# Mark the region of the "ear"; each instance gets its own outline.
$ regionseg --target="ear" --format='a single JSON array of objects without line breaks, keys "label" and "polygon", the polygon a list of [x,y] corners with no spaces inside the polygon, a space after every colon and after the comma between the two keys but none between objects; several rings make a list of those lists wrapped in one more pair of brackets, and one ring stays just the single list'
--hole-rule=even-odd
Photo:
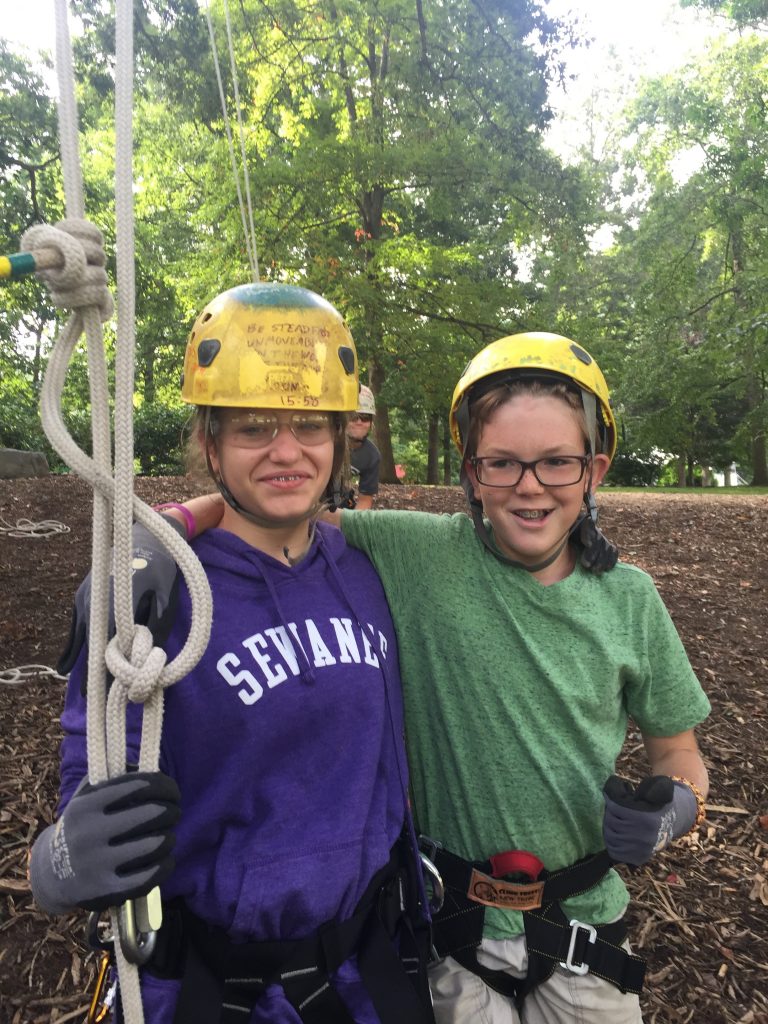
[{"label": "ear", "polygon": [[592,491],[595,491],[602,483],[610,467],[610,460],[608,456],[604,454],[596,454],[593,458],[591,480]]},{"label": "ear", "polygon": [[472,485],[475,497],[478,501],[482,501],[479,488],[480,486],[477,477],[475,469],[472,463],[467,459],[464,463],[465,471]]}]

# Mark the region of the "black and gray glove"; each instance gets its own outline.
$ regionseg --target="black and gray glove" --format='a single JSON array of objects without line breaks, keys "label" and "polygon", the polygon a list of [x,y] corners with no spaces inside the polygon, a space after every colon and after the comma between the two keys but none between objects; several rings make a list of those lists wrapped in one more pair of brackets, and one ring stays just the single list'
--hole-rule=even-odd
[{"label": "black and gray glove", "polygon": [[94,786],[84,780],[73,795],[57,824],[48,827],[37,839],[32,850],[29,869],[30,881],[35,899],[42,909],[53,914],[67,913],[76,907],[92,910],[101,910],[144,895],[170,875],[175,865],[172,852],[175,842],[174,828],[180,816],[180,794],[176,781],[161,772],[137,772],[118,776]]},{"label": "black and gray glove", "polygon": [[698,809],[697,798],[689,786],[663,775],[643,779],[636,788],[627,780],[614,775],[609,778],[604,787],[605,806],[603,826],[603,835],[608,854],[614,862],[638,866],[644,864],[671,842],[690,831],[696,821]]},{"label": "black and gray glove", "polygon": [[[133,548],[132,604],[134,621],[149,628],[156,646],[162,646],[169,634],[175,618],[178,592],[178,565],[160,540],[143,525],[135,523],[132,530]],[[87,639],[90,615],[91,589],[91,573],[82,582],[76,594],[69,638],[57,666],[59,674],[66,675],[71,671]],[[115,633],[113,592],[110,591],[109,637]],[[186,539],[185,526],[172,517],[165,516],[166,520]]]}]

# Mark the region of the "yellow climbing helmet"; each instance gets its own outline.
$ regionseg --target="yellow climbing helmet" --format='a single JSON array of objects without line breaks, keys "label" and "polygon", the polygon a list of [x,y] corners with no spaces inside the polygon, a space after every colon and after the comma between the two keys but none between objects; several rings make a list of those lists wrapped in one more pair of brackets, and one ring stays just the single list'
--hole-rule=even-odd
[{"label": "yellow climbing helmet", "polygon": [[487,346],[471,359],[455,387],[450,412],[450,431],[459,452],[463,457],[469,418],[469,402],[471,393],[481,381],[487,381],[488,387],[495,383],[490,378],[497,377],[499,383],[506,379],[521,377],[560,378],[577,385],[581,392],[594,396],[599,430],[603,432],[605,453],[612,459],[616,449],[617,439],[616,423],[611,409],[609,391],[604,377],[596,362],[584,348],[567,338],[556,334],[541,332],[526,332],[498,339]]},{"label": "yellow climbing helmet", "polygon": [[340,313],[322,297],[302,287],[272,283],[254,283],[235,287],[215,297],[198,316],[187,341],[182,382],[182,400],[201,406],[304,409],[345,412],[356,411],[358,399],[358,362],[353,339]]}]

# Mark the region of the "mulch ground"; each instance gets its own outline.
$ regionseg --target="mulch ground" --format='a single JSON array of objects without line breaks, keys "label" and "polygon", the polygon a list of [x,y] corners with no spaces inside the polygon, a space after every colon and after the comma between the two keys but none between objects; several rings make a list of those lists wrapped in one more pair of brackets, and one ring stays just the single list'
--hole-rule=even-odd
[{"label": "mulch ground", "polygon": [[[630,919],[632,944],[648,961],[647,987],[642,998],[645,1020],[651,1024],[768,1024],[768,746],[766,739],[768,672],[768,498],[755,496],[620,494],[605,492],[600,497],[603,530],[619,544],[623,558],[653,575],[713,706],[713,715],[698,732],[712,780],[707,819],[694,837],[677,844],[644,868],[626,875],[633,897]],[[64,682],[36,671],[18,685],[0,685],[0,1024],[49,1024],[83,1020],[97,959],[85,942],[83,918],[50,919],[36,910],[25,877],[27,850],[39,830],[53,819],[57,786],[57,753]],[[80,480],[70,476],[0,482],[0,530],[21,520],[57,520],[70,530],[44,538],[16,538],[0,531],[0,670],[30,664],[54,666],[68,632],[72,595],[90,560],[90,492]],[[457,488],[384,487],[378,506],[444,511],[463,511],[463,495]],[[137,479],[138,495],[152,503],[186,497],[192,492],[186,479]],[[637,780],[644,772],[640,736],[630,731],[620,769]]]}]

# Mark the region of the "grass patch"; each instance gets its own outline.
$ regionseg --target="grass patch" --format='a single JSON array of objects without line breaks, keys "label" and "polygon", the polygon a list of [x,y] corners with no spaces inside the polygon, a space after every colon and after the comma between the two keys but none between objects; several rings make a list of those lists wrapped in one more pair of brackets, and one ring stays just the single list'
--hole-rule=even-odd
[{"label": "grass patch", "polygon": [[684,494],[694,497],[698,496],[715,497],[722,495],[768,495],[768,487],[735,486],[725,487],[694,487],[638,486],[631,487],[621,486],[615,486],[604,484],[600,490],[604,493],[644,493],[667,494]]}]

